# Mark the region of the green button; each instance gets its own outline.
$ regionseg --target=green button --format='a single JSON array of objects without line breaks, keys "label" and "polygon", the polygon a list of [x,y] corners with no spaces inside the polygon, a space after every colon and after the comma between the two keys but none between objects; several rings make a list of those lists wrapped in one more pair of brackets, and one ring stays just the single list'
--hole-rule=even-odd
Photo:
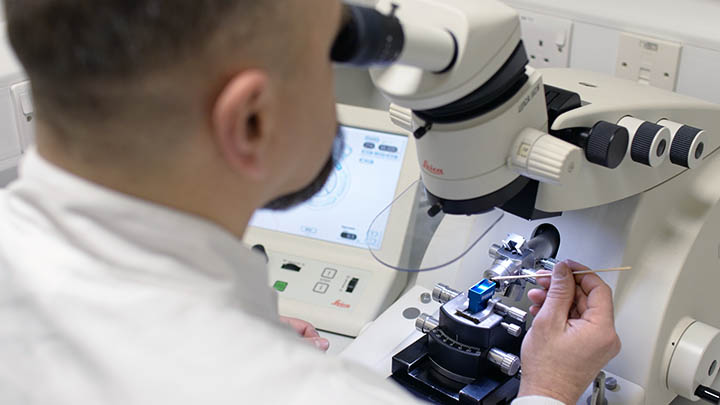
[{"label": "green button", "polygon": [[273,288],[281,292],[285,291],[288,285],[288,283],[283,281],[276,281],[274,285],[273,284]]}]

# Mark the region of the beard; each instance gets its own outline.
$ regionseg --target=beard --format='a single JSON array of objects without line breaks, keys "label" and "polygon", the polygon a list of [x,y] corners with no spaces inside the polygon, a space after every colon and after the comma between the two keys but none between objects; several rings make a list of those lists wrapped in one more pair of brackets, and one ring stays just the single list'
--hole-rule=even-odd
[{"label": "beard", "polygon": [[344,147],[344,139],[340,127],[338,127],[332,150],[325,164],[313,180],[306,186],[299,190],[277,198],[267,204],[262,208],[277,211],[288,210],[308,201],[321,191],[332,174],[335,167],[343,155]]}]

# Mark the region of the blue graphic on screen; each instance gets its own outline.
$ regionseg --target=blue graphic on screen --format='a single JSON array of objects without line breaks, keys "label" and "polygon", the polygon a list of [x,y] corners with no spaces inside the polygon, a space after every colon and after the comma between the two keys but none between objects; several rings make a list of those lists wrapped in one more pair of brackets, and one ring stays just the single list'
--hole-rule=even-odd
[{"label": "blue graphic on screen", "polygon": [[387,224],[388,216],[384,214],[373,226],[373,231],[368,234],[368,228],[377,215],[393,201],[401,171],[408,140],[405,136],[344,126],[340,128],[345,138],[345,148],[342,156],[325,186],[319,193],[306,203],[287,211],[258,210],[250,222],[251,226],[362,248],[380,249]]}]

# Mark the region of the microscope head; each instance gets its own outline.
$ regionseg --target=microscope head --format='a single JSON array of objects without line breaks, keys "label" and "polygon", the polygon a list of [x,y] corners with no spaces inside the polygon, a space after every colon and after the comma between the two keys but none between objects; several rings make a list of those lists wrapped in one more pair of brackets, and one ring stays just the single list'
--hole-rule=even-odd
[{"label": "microscope head", "polygon": [[486,212],[507,202],[519,194],[531,181],[508,164],[508,156],[520,132],[527,128],[547,129],[547,113],[539,74],[527,68],[528,58],[520,38],[520,22],[516,11],[496,0],[381,0],[374,10],[352,5],[345,9],[344,24],[331,54],[335,61],[369,68],[373,82],[383,95],[392,102],[391,117],[394,123],[414,134],[425,188],[437,211],[453,214],[473,214]]}]

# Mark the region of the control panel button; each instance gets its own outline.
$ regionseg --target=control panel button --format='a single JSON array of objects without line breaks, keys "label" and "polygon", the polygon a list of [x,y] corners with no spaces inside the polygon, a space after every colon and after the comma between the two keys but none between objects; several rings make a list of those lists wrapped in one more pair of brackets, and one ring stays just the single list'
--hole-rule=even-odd
[{"label": "control panel button", "polygon": [[358,278],[355,278],[351,279],[347,286],[346,291],[348,293],[352,293],[355,289],[359,281],[359,279]]},{"label": "control panel button", "polygon": [[392,153],[397,153],[398,149],[397,147],[393,146],[385,145],[381,145],[379,148],[380,151]]},{"label": "control panel button", "polygon": [[313,291],[320,294],[325,294],[327,291],[329,287],[329,284],[321,282],[317,282],[319,283],[316,283],[314,288]]},{"label": "control panel button", "polygon": [[286,270],[298,272],[301,270],[301,267],[298,265],[294,263],[286,263],[282,265],[281,268]]},{"label": "control panel button", "polygon": [[288,283],[283,281],[276,281],[273,286],[274,289],[280,292],[284,292],[286,289],[288,285]]},{"label": "control panel button", "polygon": [[357,235],[352,233],[347,232],[343,232],[342,234],[341,232],[341,237],[348,240],[355,240],[357,239]]},{"label": "control panel button", "polygon": [[337,270],[332,268],[325,268],[322,274],[322,277],[328,279],[332,279],[336,276],[337,272]]}]

